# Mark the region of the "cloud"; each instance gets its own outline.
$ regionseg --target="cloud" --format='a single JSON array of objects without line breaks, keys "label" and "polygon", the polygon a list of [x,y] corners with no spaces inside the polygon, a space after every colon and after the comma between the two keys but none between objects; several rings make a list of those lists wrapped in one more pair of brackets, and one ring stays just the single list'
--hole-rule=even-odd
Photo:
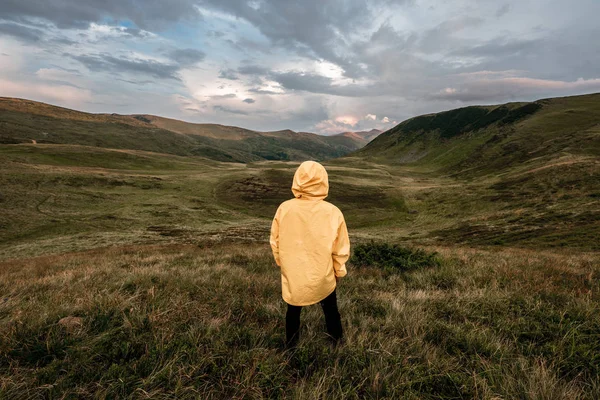
[{"label": "cloud", "polygon": [[195,49],[187,48],[189,49],[178,49],[172,50],[168,52],[168,56],[182,66],[191,66],[205,59],[206,54],[202,51]]},{"label": "cloud", "polygon": [[154,60],[133,59],[116,57],[105,53],[101,54],[92,54],[72,56],[72,58],[80,62],[90,70],[96,72],[110,72],[123,73],[142,74],[161,79],[181,80],[177,75],[179,69],[178,65],[162,63]]},{"label": "cloud", "polygon": [[313,126],[313,130],[319,133],[328,135],[351,131],[359,131],[375,129],[386,130],[397,123],[395,122],[390,122],[389,118],[385,117],[379,122],[374,114],[368,114],[362,118],[359,118],[352,115],[344,115],[331,119],[322,120]]},{"label": "cloud", "polygon": [[514,99],[524,95],[533,95],[537,97],[550,95],[552,93],[555,95],[565,95],[577,93],[587,93],[600,91],[600,79],[589,79],[591,80],[580,79],[570,82],[554,80],[547,80],[523,77],[512,77],[514,78],[482,79],[465,82],[457,88],[446,88],[431,95],[430,98],[436,100],[445,100],[465,102],[471,102],[478,101],[482,102],[497,99]]},{"label": "cloud", "polygon": [[238,80],[239,79],[237,75],[234,70],[228,69],[224,69],[226,70],[220,70],[219,73],[218,77],[222,79],[234,80]]},{"label": "cloud", "polygon": [[216,111],[229,114],[248,115],[248,112],[226,106],[218,105],[216,105],[212,108]]},{"label": "cloud", "polygon": [[425,31],[419,35],[418,48],[421,52],[432,53],[442,51],[446,48],[455,46],[457,43],[464,42],[464,38],[458,38],[457,35],[468,29],[483,25],[484,19],[479,17],[465,16],[460,16],[444,21],[433,28]]},{"label": "cloud", "polygon": [[191,21],[198,20],[201,16],[193,0],[147,1],[141,0],[27,0],[3,0],[0,9],[0,18],[5,20],[20,21],[35,19],[47,20],[60,28],[85,28],[93,22],[100,22],[110,19],[117,21],[130,21],[140,28],[152,31],[161,30],[179,21]]},{"label": "cloud", "polygon": [[87,29],[81,32],[94,40],[100,40],[110,38],[116,38],[131,37],[144,39],[153,37],[153,34],[147,31],[140,29],[131,27],[110,25],[99,23],[91,23]]},{"label": "cloud", "polygon": [[46,81],[50,81],[63,84],[64,85],[79,87],[85,84],[83,81],[81,74],[76,71],[67,71],[63,69],[55,68],[42,68],[37,71],[35,75],[40,79]]},{"label": "cloud", "polygon": [[281,91],[268,90],[257,88],[252,88],[248,89],[248,92],[257,94],[268,95],[278,95],[285,94]]},{"label": "cloud", "polygon": [[310,73],[304,73],[289,71],[291,72],[275,73],[271,74],[272,79],[279,83],[286,89],[307,91],[315,93],[321,93],[332,84],[332,79],[327,77]]},{"label": "cloud", "polygon": [[334,80],[329,77],[310,72],[286,71],[284,72],[272,72],[268,75],[270,79],[280,84],[283,88],[296,91],[304,91],[314,93],[326,94],[351,97],[364,96],[371,94],[384,94],[378,91],[384,88],[371,85],[363,85],[351,83],[349,84],[334,84]]},{"label": "cloud", "polygon": [[228,99],[237,98],[237,95],[233,93],[226,93],[228,94],[218,95],[214,95],[208,97],[213,100],[219,100]]},{"label": "cloud", "polygon": [[37,82],[33,86],[28,82],[0,79],[0,86],[2,89],[2,95],[6,96],[31,99],[32,98],[48,101],[55,102],[66,105],[71,105],[75,106],[92,99],[92,93],[88,90],[79,88],[69,85],[44,84]]},{"label": "cloud", "polygon": [[12,22],[1,21],[0,24],[0,35],[8,35],[25,41],[36,42],[41,41],[44,35],[43,31],[39,29],[26,26]]},{"label": "cloud", "polygon": [[509,12],[511,8],[511,7],[510,3],[506,3],[498,8],[495,15],[499,18],[503,16]]},{"label": "cloud", "polygon": [[394,2],[373,0],[369,3],[362,0],[329,0],[325,3],[321,0],[305,0],[300,3],[276,0],[254,1],[238,1],[204,0],[200,2],[205,8],[219,11],[247,21],[255,27],[276,46],[302,55],[323,59],[341,66],[346,76],[357,77],[364,75],[359,63],[346,49],[349,37],[360,30],[368,28],[375,17],[374,11],[383,5],[396,7],[409,2],[400,0]]},{"label": "cloud", "polygon": [[358,123],[359,119],[355,117],[350,115],[345,115],[347,116],[342,116],[335,118],[335,122],[339,123],[344,125],[353,127],[354,126]]},{"label": "cloud", "polygon": [[244,75],[266,75],[270,73],[269,69],[265,67],[256,65],[243,65],[245,66],[240,66],[237,71],[241,74]]},{"label": "cloud", "polygon": [[249,104],[252,104],[256,102],[254,99],[250,98],[247,98],[242,101]]}]

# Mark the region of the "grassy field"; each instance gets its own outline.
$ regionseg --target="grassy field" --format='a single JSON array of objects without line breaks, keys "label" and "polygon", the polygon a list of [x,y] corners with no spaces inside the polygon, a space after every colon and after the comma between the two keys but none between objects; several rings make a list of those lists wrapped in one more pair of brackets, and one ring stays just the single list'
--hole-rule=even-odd
[{"label": "grassy field", "polygon": [[305,309],[303,335],[296,354],[282,352],[285,307],[280,295],[280,279],[267,242],[271,219],[280,201],[291,198],[291,178],[298,162],[264,161],[242,164],[138,151],[51,144],[0,145],[0,390],[0,398],[396,398],[419,399],[594,399],[600,397],[600,253],[598,160],[583,154],[560,154],[551,159],[531,160],[487,176],[444,175],[425,165],[389,165],[358,158],[343,158],[324,163],[329,173],[331,200],[345,213],[353,246],[375,240],[437,252],[438,265],[403,273],[349,263],[349,274],[340,284],[338,296],[347,342],[335,350],[327,345],[319,306]]}]

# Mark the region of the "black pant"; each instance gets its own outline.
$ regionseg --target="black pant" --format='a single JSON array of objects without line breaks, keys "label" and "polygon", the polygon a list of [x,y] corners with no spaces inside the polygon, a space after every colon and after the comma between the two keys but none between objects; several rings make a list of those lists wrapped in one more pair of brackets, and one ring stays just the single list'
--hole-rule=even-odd
[{"label": "black pant", "polygon": [[[336,291],[334,290],[331,294],[324,299],[320,301],[324,314],[328,333],[336,344],[342,337],[342,328],[340,315],[337,306]],[[292,347],[296,345],[299,339],[300,317],[302,306],[295,306],[288,304],[286,316],[286,344],[288,347]]]}]

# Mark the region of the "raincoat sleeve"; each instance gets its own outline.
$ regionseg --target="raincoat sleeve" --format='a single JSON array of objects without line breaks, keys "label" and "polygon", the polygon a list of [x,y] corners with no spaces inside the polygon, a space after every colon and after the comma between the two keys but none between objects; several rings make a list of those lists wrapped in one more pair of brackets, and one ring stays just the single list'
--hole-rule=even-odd
[{"label": "raincoat sleeve", "polygon": [[336,238],[334,242],[332,252],[333,264],[336,277],[344,277],[347,273],[345,264],[349,257],[350,253],[350,243],[346,224],[343,215],[340,213],[338,229]]},{"label": "raincoat sleeve", "polygon": [[272,222],[270,236],[270,244],[276,264],[280,267],[281,266],[280,262],[279,253],[279,224],[280,208],[278,208],[274,218]]}]

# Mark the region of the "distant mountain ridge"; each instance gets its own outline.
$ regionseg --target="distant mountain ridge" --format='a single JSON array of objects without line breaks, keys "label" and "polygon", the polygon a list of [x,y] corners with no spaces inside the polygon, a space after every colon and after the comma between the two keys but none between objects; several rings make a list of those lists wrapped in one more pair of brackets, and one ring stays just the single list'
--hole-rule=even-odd
[{"label": "distant mountain ridge", "polygon": [[341,136],[351,138],[358,141],[364,142],[365,145],[380,135],[383,131],[376,129],[372,129],[368,131],[359,131],[351,132],[353,131],[343,132],[333,136]]},{"label": "distant mountain ridge", "polygon": [[266,160],[301,160],[312,159],[321,160],[338,157],[360,148],[368,142],[362,135],[350,136],[344,135],[324,136],[306,132],[296,132],[289,130],[262,132],[238,127],[215,124],[197,124],[158,116],[141,114],[128,115],[112,114],[92,114],[29,100],[0,97],[0,143],[50,143],[73,144],[122,149],[142,150],[188,156],[202,156],[220,161],[247,162]]}]

